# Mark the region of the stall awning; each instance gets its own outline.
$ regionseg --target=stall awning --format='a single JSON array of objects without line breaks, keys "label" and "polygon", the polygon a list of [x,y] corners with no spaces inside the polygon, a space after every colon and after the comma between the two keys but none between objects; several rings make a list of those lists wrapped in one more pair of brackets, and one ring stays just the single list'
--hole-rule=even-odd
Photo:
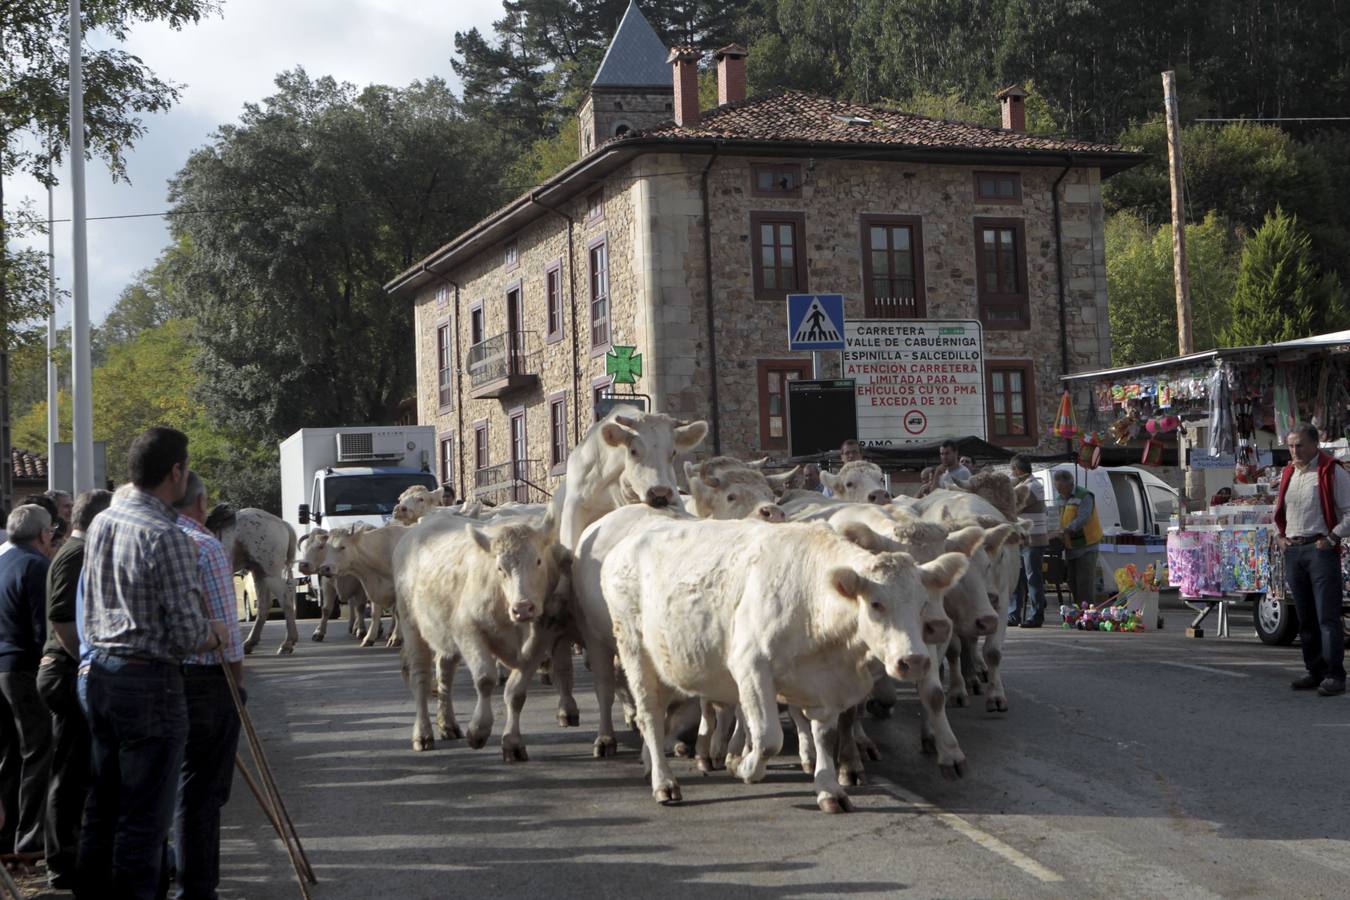
[{"label": "stall awning", "polygon": [[1140,364],[1066,375],[1061,377],[1062,381],[1108,379],[1159,370],[1190,367],[1213,360],[1246,356],[1256,357],[1311,350],[1324,350],[1342,347],[1350,353],[1350,330],[1347,330],[1271,344],[1230,348],[1223,348]]},{"label": "stall awning", "polygon": [[[937,463],[939,448],[944,440],[922,443],[908,444],[893,447],[866,447],[864,453],[864,458],[885,467],[918,469]],[[957,444],[959,456],[967,456],[979,463],[993,463],[1008,462],[1018,450],[1005,449],[974,436],[951,439]],[[824,453],[791,457],[781,462],[789,466],[811,462],[832,462],[838,459],[838,450]],[[1033,462],[1057,462],[1073,459],[1072,454],[1044,454],[1026,453]]]}]

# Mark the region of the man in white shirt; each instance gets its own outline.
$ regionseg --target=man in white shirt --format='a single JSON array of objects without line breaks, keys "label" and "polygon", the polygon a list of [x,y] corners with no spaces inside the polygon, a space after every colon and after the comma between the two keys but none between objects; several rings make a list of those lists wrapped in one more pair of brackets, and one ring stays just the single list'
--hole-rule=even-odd
[{"label": "man in white shirt", "polygon": [[965,481],[971,477],[971,471],[959,462],[959,451],[955,442],[951,440],[944,440],[940,445],[939,450],[940,464],[934,471],[934,480],[928,483],[920,492],[918,496],[922,497],[936,489],[943,488],[950,488],[955,480]]},{"label": "man in white shirt", "polygon": [[1046,507],[1043,484],[1040,479],[1033,476],[1030,460],[1023,454],[1016,454],[1010,462],[1011,472],[1016,485],[1026,485],[1031,494],[1028,504],[1018,515],[1031,523],[1031,533],[1028,541],[1022,548],[1023,569],[1009,606],[1008,625],[1035,628],[1043,626],[1046,600],[1043,566],[1044,553],[1048,544],[1048,532],[1045,519]]},{"label": "man in white shirt", "polygon": [[1295,690],[1315,690],[1324,697],[1345,692],[1344,643],[1341,615],[1343,599],[1340,558],[1342,540],[1350,535],[1350,475],[1328,454],[1319,450],[1319,432],[1315,426],[1303,423],[1286,436],[1292,462],[1283,470],[1274,516],[1285,557],[1285,575],[1299,618],[1301,645],[1307,674],[1291,684]]}]

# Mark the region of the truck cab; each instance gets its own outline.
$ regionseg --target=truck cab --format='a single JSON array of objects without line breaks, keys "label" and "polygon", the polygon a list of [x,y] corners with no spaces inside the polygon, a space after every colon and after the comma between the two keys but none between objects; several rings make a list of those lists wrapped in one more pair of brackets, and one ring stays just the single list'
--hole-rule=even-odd
[{"label": "truck cab", "polygon": [[377,527],[389,522],[400,494],[410,486],[421,485],[433,491],[438,485],[437,479],[430,472],[404,467],[349,467],[345,468],[327,468],[315,473],[308,499],[307,510],[297,511],[299,523],[328,529],[362,523]]}]

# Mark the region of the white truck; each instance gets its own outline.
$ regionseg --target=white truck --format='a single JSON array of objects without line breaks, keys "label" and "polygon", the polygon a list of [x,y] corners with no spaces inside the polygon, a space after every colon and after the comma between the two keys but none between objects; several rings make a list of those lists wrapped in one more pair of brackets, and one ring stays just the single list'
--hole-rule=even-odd
[{"label": "white truck", "polygon": [[[360,522],[379,527],[389,521],[400,494],[411,485],[422,485],[435,490],[439,481],[431,469],[434,458],[434,428],[430,426],[355,426],[301,429],[279,443],[283,517],[301,538],[315,527],[328,529]],[[318,588],[296,572],[298,600],[309,611],[318,612]]]}]

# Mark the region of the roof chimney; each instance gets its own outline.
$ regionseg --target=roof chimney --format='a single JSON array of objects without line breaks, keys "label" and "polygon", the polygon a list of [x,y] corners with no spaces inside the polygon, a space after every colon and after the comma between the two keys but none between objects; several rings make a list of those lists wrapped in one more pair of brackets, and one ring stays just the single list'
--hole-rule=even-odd
[{"label": "roof chimney", "polygon": [[1022,132],[1026,131],[1025,99],[1028,95],[1027,91],[1018,83],[1004,88],[996,93],[996,98],[999,100],[1002,112],[1002,127],[1007,130]]},{"label": "roof chimney", "polygon": [[700,53],[692,47],[675,47],[669,53],[666,62],[673,65],[675,123],[682,127],[697,127],[700,122],[700,113],[698,91],[698,64]]},{"label": "roof chimney", "polygon": [[746,98],[746,63],[747,51],[742,47],[733,43],[717,51],[714,55],[717,65],[718,97],[719,106],[742,101]]}]

